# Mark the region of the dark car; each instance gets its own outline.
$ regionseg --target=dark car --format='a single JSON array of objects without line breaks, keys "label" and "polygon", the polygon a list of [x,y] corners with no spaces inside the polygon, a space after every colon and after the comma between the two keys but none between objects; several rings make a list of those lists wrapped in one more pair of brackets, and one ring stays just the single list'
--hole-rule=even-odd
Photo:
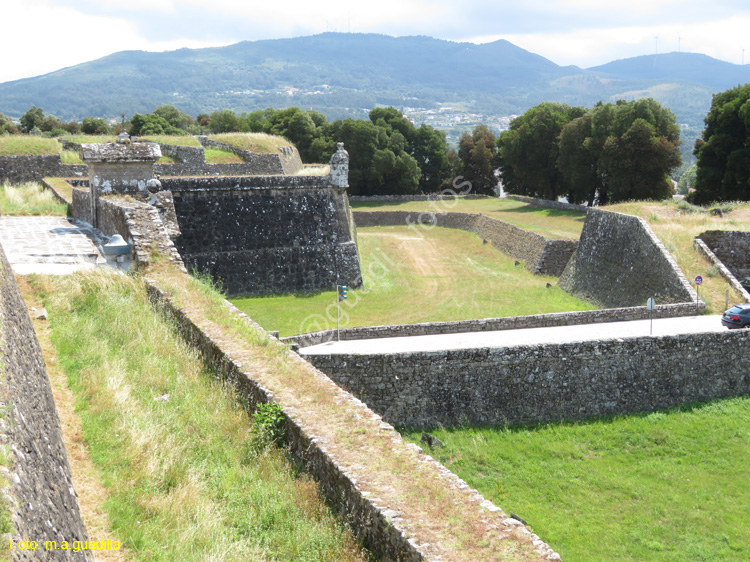
[{"label": "dark car", "polygon": [[738,328],[750,328],[750,303],[745,303],[736,305],[726,311],[723,316],[721,321],[723,325],[731,329]]},{"label": "dark car", "polygon": [[739,282],[742,287],[749,291],[750,291],[750,277],[746,277],[748,278],[741,279]]}]

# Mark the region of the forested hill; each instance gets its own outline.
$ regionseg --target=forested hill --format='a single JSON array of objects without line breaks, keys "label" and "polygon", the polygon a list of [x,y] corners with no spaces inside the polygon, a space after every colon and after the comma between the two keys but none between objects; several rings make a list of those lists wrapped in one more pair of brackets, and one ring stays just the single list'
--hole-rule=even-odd
[{"label": "forested hill", "polygon": [[461,106],[465,111],[489,115],[519,114],[544,100],[591,106],[599,100],[651,96],[670,107],[681,122],[700,125],[714,93],[750,80],[750,66],[731,65],[702,55],[678,54],[618,61],[592,70],[558,66],[553,62],[502,40],[486,44],[457,43],[422,36],[396,38],[382,35],[327,33],[301,38],[242,42],[222,48],[186,49],[163,53],[127,51],[37,77],[0,84],[0,113],[19,118],[32,104],[64,120],[149,112],[159,105],[170,104],[191,115],[223,108],[241,112],[268,107],[282,108],[293,106],[321,111],[331,119],[349,116],[360,117],[378,104],[431,109],[445,103]]}]

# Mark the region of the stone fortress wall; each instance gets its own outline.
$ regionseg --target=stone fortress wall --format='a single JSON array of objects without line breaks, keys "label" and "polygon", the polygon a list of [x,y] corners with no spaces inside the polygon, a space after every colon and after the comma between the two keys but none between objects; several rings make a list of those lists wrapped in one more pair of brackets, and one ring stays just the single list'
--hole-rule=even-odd
[{"label": "stone fortress wall", "polygon": [[354,222],[358,227],[379,226],[412,226],[417,236],[422,228],[436,226],[459,229],[471,232],[488,241],[498,250],[518,260],[525,262],[527,270],[537,274],[560,276],[567,263],[577,246],[577,242],[569,240],[548,240],[536,233],[524,230],[505,222],[478,214],[447,212],[443,213],[398,211],[354,211]]},{"label": "stone fortress wall", "polygon": [[361,287],[358,250],[350,212],[344,189],[333,185],[327,176],[275,176],[268,177],[165,179],[162,187],[171,191],[181,234],[174,242],[187,268],[205,271],[221,281],[226,292],[231,295],[327,290],[332,290],[336,284]]},{"label": "stone fortress wall", "polygon": [[736,358],[750,356],[750,331],[738,331],[672,336],[632,338],[604,341],[524,346],[505,348],[362,355],[308,355],[307,359],[344,388],[365,402],[391,424],[427,428],[443,425],[526,424],[583,419],[656,410],[691,402],[700,402],[750,393],[750,373],[736,367]]},{"label": "stone fortress wall", "polygon": [[[13,561],[41,560],[39,552],[45,552],[45,541],[88,541],[87,532],[81,517],[50,385],[41,351],[30,319],[4,251],[0,248],[0,393],[3,405],[3,415],[0,421],[0,438],[6,457],[13,462],[4,476],[8,481],[7,487],[2,487],[2,510],[9,511],[14,528],[9,538],[35,540],[39,545],[36,550],[12,550]],[[90,551],[59,550],[48,559],[79,561],[93,560]]]},{"label": "stone fortress wall", "polygon": [[643,219],[639,217],[591,208],[588,212],[578,247],[562,275],[558,284],[566,291],[607,308],[644,305],[652,296],[658,304],[696,302],[696,294],[674,259]]},{"label": "stone fortress wall", "polygon": [[750,276],[750,232],[746,231],[706,231],[698,236],[711,250],[716,256],[729,270],[738,279],[742,279]]},{"label": "stone fortress wall", "polygon": [[705,310],[705,304],[690,302],[677,304],[657,305],[653,312],[649,311],[646,306],[602,309],[597,310],[542,314],[513,317],[491,318],[458,321],[346,328],[338,330],[326,330],[281,338],[283,341],[301,348],[336,340],[344,341],[400,337],[523,329],[545,327],[614,322],[688,316]]}]

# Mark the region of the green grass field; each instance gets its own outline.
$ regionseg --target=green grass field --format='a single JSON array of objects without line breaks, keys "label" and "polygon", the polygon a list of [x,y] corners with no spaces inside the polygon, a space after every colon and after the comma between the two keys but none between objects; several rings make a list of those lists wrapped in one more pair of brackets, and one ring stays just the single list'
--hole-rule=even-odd
[{"label": "green grass field", "polygon": [[[473,319],[592,309],[592,305],[569,295],[556,286],[556,278],[531,274],[523,265],[515,266],[515,260],[503,254],[473,234],[458,230],[441,228],[411,230],[407,227],[372,227],[358,229],[358,240],[364,283],[363,289],[349,291],[349,298],[341,304],[341,327],[348,327]],[[280,331],[282,335],[291,335],[336,327],[335,289],[314,294],[282,295],[231,299],[233,303],[266,329]]]},{"label": "green grass field", "polygon": [[261,133],[225,133],[219,134],[209,135],[209,139],[256,153],[277,153],[279,148],[292,145],[292,143],[283,137]]},{"label": "green grass field", "polygon": [[460,198],[456,200],[434,201],[414,201],[398,203],[382,202],[354,202],[351,207],[356,211],[382,211],[401,210],[405,211],[454,212],[473,213],[482,214],[505,221],[526,230],[537,232],[549,239],[579,239],[585,218],[585,212],[541,208],[523,202],[506,199],[493,198],[473,199]]},{"label": "green grass field", "polygon": [[[508,513],[514,513],[527,521],[537,534],[569,562],[680,562],[684,561],[735,562],[750,560],[750,528],[747,510],[750,499],[750,398],[736,398],[663,412],[573,424],[553,424],[531,428],[446,428],[430,431],[446,445],[427,451]],[[418,443],[422,432],[407,432],[404,437]]]},{"label": "green grass field", "polygon": [[139,279],[105,270],[95,270],[67,276],[35,277],[30,281],[49,312],[52,341],[73,393],[85,440],[108,495],[104,505],[114,534],[127,550],[128,560],[153,562],[228,561],[242,560],[306,562],[333,561],[361,562],[366,558],[340,520],[335,519],[319,496],[317,486],[273,446],[257,447],[252,422],[233,391],[220,384],[215,373],[205,367],[194,349],[188,347],[174,331],[173,325],[153,310]]}]

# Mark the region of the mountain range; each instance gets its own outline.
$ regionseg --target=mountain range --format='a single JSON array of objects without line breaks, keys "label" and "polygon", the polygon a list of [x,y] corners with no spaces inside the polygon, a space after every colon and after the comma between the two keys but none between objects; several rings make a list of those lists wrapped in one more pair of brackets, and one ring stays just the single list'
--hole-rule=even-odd
[{"label": "mountain range", "polygon": [[220,48],[188,49],[160,53],[125,51],[40,76],[0,84],[0,113],[19,118],[32,104],[64,120],[150,112],[159,105],[170,104],[191,115],[223,109],[245,112],[268,107],[280,108],[293,106],[320,111],[332,119],[350,116],[361,117],[378,104],[431,109],[448,103],[462,107],[465,111],[488,115],[516,115],[545,100],[592,107],[598,101],[652,97],[671,108],[684,128],[700,130],[713,94],[750,81],[750,65],[729,64],[698,53],[671,53],[630,58],[587,69],[561,65],[502,40],[484,44],[459,43],[422,36],[396,37],[373,34],[324,33],[319,35],[286,39],[247,41]]}]

